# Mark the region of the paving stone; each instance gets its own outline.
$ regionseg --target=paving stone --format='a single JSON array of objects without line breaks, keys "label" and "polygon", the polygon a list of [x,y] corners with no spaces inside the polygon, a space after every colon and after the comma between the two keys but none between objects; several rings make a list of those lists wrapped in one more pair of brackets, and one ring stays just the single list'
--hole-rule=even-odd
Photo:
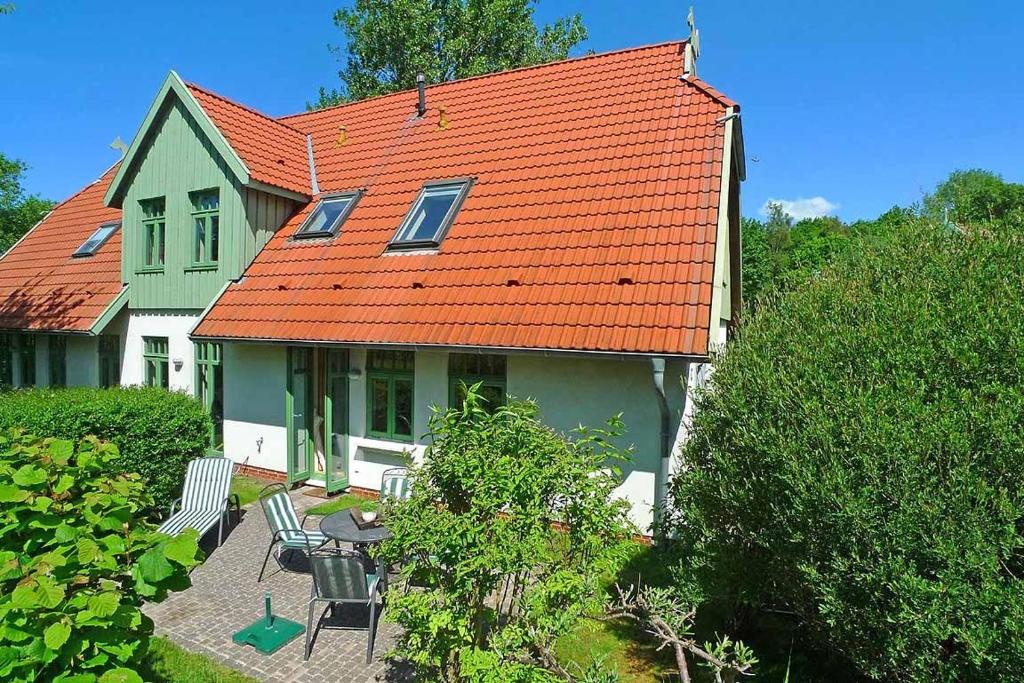
[{"label": "paving stone", "polygon": [[[260,680],[275,683],[318,683],[325,682],[366,683],[412,681],[408,668],[383,660],[399,632],[396,626],[380,620],[373,659],[369,665],[365,664],[366,631],[320,629],[310,659],[303,663],[304,634],[268,657],[250,647],[235,645],[231,639],[233,634],[262,616],[264,591],[271,592],[274,614],[305,624],[311,585],[309,573],[286,572],[279,569],[271,557],[263,582],[257,584],[257,578],[270,538],[270,533],[259,505],[255,504],[244,510],[241,522],[231,530],[221,547],[215,547],[216,533],[210,534],[203,542],[209,558],[191,574],[192,586],[183,592],[171,594],[163,603],[147,605],[144,611],[154,620],[156,633],[166,637],[187,650],[208,656],[227,666]],[[303,494],[301,490],[290,494],[301,519],[304,509],[324,501]],[[365,625],[368,614],[343,614],[346,623]],[[316,517],[306,522],[309,529],[316,529]]]}]

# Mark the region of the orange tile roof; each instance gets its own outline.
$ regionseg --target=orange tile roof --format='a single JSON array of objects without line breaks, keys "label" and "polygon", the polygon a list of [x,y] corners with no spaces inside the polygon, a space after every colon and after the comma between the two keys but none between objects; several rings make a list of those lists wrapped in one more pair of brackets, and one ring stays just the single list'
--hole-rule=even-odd
[{"label": "orange tile roof", "polygon": [[[230,286],[198,325],[195,336],[350,343],[548,349],[704,356],[707,352],[725,127],[717,121],[734,103],[700,81],[681,81],[683,44],[678,42],[575,59],[428,87],[428,115],[415,119],[416,92],[404,92],[281,119],[292,129],[312,135],[317,178],[322,192],[366,189],[335,240],[293,241],[289,239],[315,204],[308,205],[279,230],[237,283]],[[450,232],[435,254],[386,254],[384,249],[425,181],[472,176],[476,180]],[[226,133],[234,146],[240,132]]]},{"label": "orange tile roof", "polygon": [[99,179],[59,205],[0,260],[0,328],[57,331],[86,332],[122,290],[120,259],[121,230],[116,231],[92,256],[75,258],[71,255],[89,238],[102,223],[120,219],[121,211],[103,206],[103,196],[117,169],[116,164]]},{"label": "orange tile roof", "polygon": [[207,90],[197,85],[188,83],[188,89],[248,168],[252,178],[263,183],[308,196],[312,193],[307,150],[306,135],[293,127]]}]

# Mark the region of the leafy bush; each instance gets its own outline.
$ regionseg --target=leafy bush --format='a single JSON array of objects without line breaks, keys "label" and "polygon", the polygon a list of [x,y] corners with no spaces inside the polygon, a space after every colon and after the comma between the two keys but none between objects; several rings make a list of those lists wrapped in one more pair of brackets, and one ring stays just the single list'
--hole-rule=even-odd
[{"label": "leafy bush", "polygon": [[534,403],[512,402],[493,411],[484,410],[477,386],[469,388],[462,410],[435,411],[430,423],[432,442],[422,466],[411,471],[411,499],[385,507],[384,514],[393,536],[381,549],[385,557],[403,558],[403,577],[426,587],[408,592],[390,591],[386,616],[404,628],[396,654],[410,660],[434,681],[561,681],[546,669],[558,667],[551,652],[556,637],[568,631],[586,611],[598,608],[604,597],[602,579],[626,553],[630,529],[626,519],[626,503],[611,496],[621,477],[613,463],[622,456],[608,441],[622,426],[613,419],[608,430],[582,430],[570,439],[541,424]]},{"label": "leafy bush", "polygon": [[682,456],[687,466],[673,485],[674,528],[684,546],[685,579],[698,581],[709,595],[742,604],[793,610],[820,645],[843,654],[870,678],[907,681],[1016,680],[1024,666],[1024,408],[1024,225],[993,224],[965,234],[921,219],[896,228],[889,243],[867,246],[799,289],[758,310],[717,365],[711,390],[699,398],[692,436]]},{"label": "leafy bush", "polygon": [[146,481],[155,506],[162,512],[180,495],[186,466],[189,461],[204,454],[209,444],[210,421],[202,406],[187,395],[154,388],[115,388],[103,389],[82,387],[63,389],[36,389],[0,393],[0,428],[22,428],[35,433],[76,440],[90,434],[110,441],[118,447],[121,456],[111,462],[112,473],[138,472]]},{"label": "leafy bush", "polygon": [[119,455],[116,447],[90,436],[76,445],[72,441],[39,438],[14,431],[0,435],[0,680],[123,683],[142,680],[134,671],[143,658],[154,625],[139,609],[144,601],[161,601],[169,590],[179,590],[189,585],[187,571],[197,563],[198,545],[194,532],[173,538],[155,532],[142,515],[151,503],[143,480],[136,474],[109,475]]}]

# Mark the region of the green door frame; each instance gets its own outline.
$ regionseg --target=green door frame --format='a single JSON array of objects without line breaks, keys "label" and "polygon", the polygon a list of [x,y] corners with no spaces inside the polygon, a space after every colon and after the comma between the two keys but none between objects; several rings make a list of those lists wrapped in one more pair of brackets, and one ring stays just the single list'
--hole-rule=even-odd
[{"label": "green door frame", "polygon": [[[334,467],[334,458],[343,458],[343,465],[347,465],[348,447],[348,431],[349,397],[348,385],[349,351],[345,349],[330,349],[325,352],[323,365],[324,379],[324,432],[325,466],[325,487],[329,494],[346,488],[350,485],[346,468],[339,477]],[[334,428],[335,406],[334,401],[336,394],[342,402],[339,417],[342,423],[338,432],[341,436],[341,453],[335,453]]]},{"label": "green door frame", "polygon": [[[288,347],[287,352],[286,413],[287,437],[287,482],[290,484],[303,481],[309,478],[311,473],[311,421],[312,415],[310,409],[312,402],[312,357],[313,349],[309,347]],[[298,354],[304,355],[306,380],[304,386],[303,414],[295,415],[295,393],[294,380]],[[297,432],[296,417],[300,417],[303,423],[298,427],[305,431],[304,449],[305,453],[299,454],[295,453]],[[296,469],[296,462],[301,462],[304,466],[301,470]]]}]

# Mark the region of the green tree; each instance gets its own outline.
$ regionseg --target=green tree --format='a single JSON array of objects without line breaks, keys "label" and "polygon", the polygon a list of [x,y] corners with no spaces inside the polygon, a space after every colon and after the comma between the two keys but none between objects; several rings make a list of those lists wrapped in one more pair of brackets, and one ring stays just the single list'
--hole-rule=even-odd
[{"label": "green tree", "polygon": [[333,22],[345,34],[345,48],[329,47],[343,65],[338,74],[342,82],[341,89],[320,88],[319,101],[310,108],[320,108],[415,87],[416,73],[423,72],[431,84],[563,59],[588,36],[579,14],[539,27],[534,22],[535,0],[356,0],[354,7],[337,10]]},{"label": "green tree", "polygon": [[925,198],[925,209],[932,217],[950,221],[960,226],[1003,218],[1013,211],[1024,210],[1024,185],[1006,182],[998,174],[978,169],[954,171],[948,178],[938,185],[933,193]]},{"label": "green tree", "polygon": [[494,411],[486,410],[477,385],[468,389],[463,408],[435,412],[430,421],[431,443],[421,467],[412,468],[411,498],[383,511],[393,536],[380,550],[386,558],[403,558],[403,577],[424,587],[409,591],[391,590],[385,616],[403,626],[396,654],[416,664],[429,680],[488,682],[556,681],[551,669],[565,677],[552,653],[555,640],[573,627],[584,614],[600,612],[606,597],[602,580],[625,560],[631,528],[626,519],[627,503],[612,496],[622,477],[615,463],[625,456],[611,444],[622,428],[619,419],[610,420],[608,429],[579,429],[571,439],[540,423],[536,403],[512,401]]},{"label": "green tree", "polygon": [[27,195],[22,185],[24,172],[28,168],[22,161],[8,158],[0,152],[0,254],[4,253],[53,207],[53,202],[42,199],[34,195]]},{"label": "green tree", "polygon": [[680,475],[673,481],[670,525],[683,557],[679,580],[697,582],[714,607],[731,606],[736,614],[766,620],[790,613],[805,645],[844,656],[861,676],[876,680],[940,683],[1019,679],[1024,666],[1024,484],[1024,393],[1021,331],[1024,327],[1024,251],[1019,247],[1024,223],[1019,213],[974,230],[950,231],[944,221],[910,216],[897,210],[883,216],[885,239],[854,239],[845,253],[801,285],[766,302],[746,320],[735,341],[716,364],[713,386],[699,397]]}]

